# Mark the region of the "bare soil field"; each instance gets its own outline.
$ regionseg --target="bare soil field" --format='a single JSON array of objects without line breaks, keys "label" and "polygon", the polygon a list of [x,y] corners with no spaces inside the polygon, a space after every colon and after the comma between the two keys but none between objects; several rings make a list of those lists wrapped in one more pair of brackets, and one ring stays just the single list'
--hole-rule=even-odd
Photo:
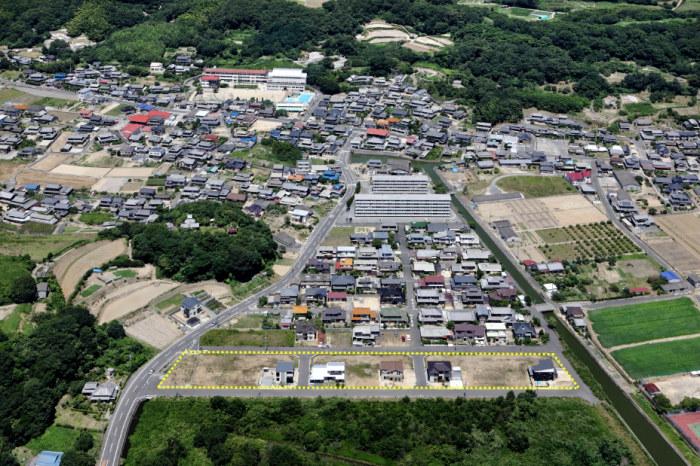
[{"label": "bare soil field", "polygon": [[205,283],[203,287],[205,291],[218,300],[231,296],[231,288],[224,283],[208,282],[210,283]]},{"label": "bare soil field", "polygon": [[605,221],[606,217],[580,194],[548,197],[482,204],[478,205],[478,211],[482,218],[487,219],[491,222],[499,220],[509,220],[513,223],[523,223],[528,230],[542,229],[547,228]]},{"label": "bare soil field", "polygon": [[144,342],[156,348],[163,349],[167,347],[177,339],[181,337],[183,333],[157,314],[153,314],[148,317],[126,328],[127,334]]},{"label": "bare soil field", "polygon": [[370,40],[374,38],[387,38],[392,37],[397,38],[403,40],[407,40],[410,38],[408,34],[402,31],[400,31],[393,29],[388,30],[382,30],[372,31],[368,33],[368,34],[364,36],[363,40]]},{"label": "bare soil field", "polygon": [[18,184],[22,185],[29,184],[39,184],[43,186],[54,183],[57,184],[61,184],[64,186],[71,186],[75,189],[78,189],[82,187],[91,188],[98,180],[98,178],[83,176],[74,176],[51,173],[40,172],[32,170],[27,170],[17,175],[16,179]]},{"label": "bare soil field", "polygon": [[[103,159],[110,159],[109,153],[103,149],[102,151],[98,151],[88,155],[83,162],[85,164],[102,164],[105,160]],[[116,162],[119,160],[115,156],[114,161]]]},{"label": "bare soil field", "polygon": [[274,369],[277,362],[291,362],[298,363],[295,355],[247,355],[225,354],[221,355],[211,354],[199,354],[199,360],[194,375],[193,385],[198,386],[258,386],[260,381],[263,367]]},{"label": "bare soil field", "polygon": [[[632,275],[637,278],[646,278],[658,274],[658,270],[649,260],[636,259],[631,260],[622,260],[618,262],[618,268]],[[603,264],[599,264],[600,267]]]},{"label": "bare soil field", "polygon": [[277,128],[280,124],[279,122],[275,121],[257,120],[251,127],[250,129],[255,131],[262,132],[269,132]]},{"label": "bare soil field", "polygon": [[371,310],[379,312],[380,310],[380,300],[379,296],[373,296],[364,294],[353,296],[353,307],[367,307]]},{"label": "bare soil field", "polygon": [[150,176],[157,170],[156,167],[147,168],[143,167],[141,168],[114,168],[105,175],[103,175],[107,177],[126,178],[137,178],[145,180]]},{"label": "bare soil field", "polygon": [[691,272],[700,270],[700,260],[679,242],[666,237],[666,241],[656,242],[650,242],[649,246],[669,264],[680,272]]},{"label": "bare soil field", "polygon": [[0,161],[0,181],[8,180],[14,175],[28,165],[26,164],[21,164],[10,161]]},{"label": "bare soil field", "polygon": [[332,347],[352,347],[352,333],[348,331],[343,331],[341,332],[327,332],[325,335],[325,344],[326,344]]},{"label": "bare soil field", "polygon": [[98,242],[99,246],[80,255],[75,256],[76,258],[59,277],[55,268],[54,270],[65,295],[70,295],[81,278],[87,271],[104,263],[126,252],[126,242],[122,239],[113,242],[105,241]]},{"label": "bare soil field", "polygon": [[527,370],[530,366],[538,364],[539,360],[544,358],[533,356],[427,356],[426,361],[450,361],[453,367],[461,367],[464,386],[481,387],[527,387],[531,386]]},{"label": "bare soil field", "polygon": [[649,379],[649,382],[653,382],[660,389],[662,393],[668,397],[672,404],[676,405],[682,401],[685,397],[700,398],[700,377],[693,377],[688,374]]},{"label": "bare soil field", "polygon": [[[700,220],[695,213],[688,213],[679,215],[657,216],[654,218],[659,226],[682,246],[685,252],[681,257],[686,256],[691,256],[700,261]],[[656,245],[650,241],[650,246],[656,251]],[[685,257],[687,261],[691,257]],[[697,269],[687,269],[691,271]],[[680,258],[676,257],[677,262]],[[661,253],[657,251],[661,255],[666,259]]]},{"label": "bare soil field", "polygon": [[108,322],[125,316],[148,304],[151,300],[175,287],[180,285],[176,283],[170,283],[159,281],[149,281],[147,282],[140,282],[141,286],[147,283],[151,284],[122,298],[110,302],[102,311],[99,318],[100,323]]},{"label": "bare soil field", "polygon": [[421,52],[435,52],[439,50],[438,48],[421,45],[411,42],[407,42],[403,44],[403,47],[416,51]]},{"label": "bare soil field", "polygon": [[58,135],[58,136],[54,141],[52,144],[53,150],[57,151],[66,144],[68,138],[72,133],[67,131]]},{"label": "bare soil field", "polygon": [[416,38],[415,42],[421,44],[429,45],[430,46],[441,47],[445,46],[443,44],[431,38],[427,37],[421,37],[417,39]]},{"label": "bare soil field", "polygon": [[63,122],[67,122],[75,119],[79,117],[79,115],[74,113],[65,112],[59,111],[51,111],[47,114],[52,115],[57,117],[59,121]]},{"label": "bare soil field", "polygon": [[453,43],[451,40],[444,37],[432,37],[432,39],[441,43],[444,45],[453,45]]},{"label": "bare soil field", "polygon": [[109,178],[102,178],[93,185],[92,189],[98,192],[118,193],[125,184],[125,179]]},{"label": "bare soil field", "polygon": [[[143,186],[144,185],[144,181],[133,181],[129,182],[126,182],[122,187],[119,192],[124,192],[131,193],[139,191]],[[118,178],[122,181],[124,179]]]},{"label": "bare soil field", "polygon": [[34,165],[33,164],[32,169],[37,170],[46,171],[50,171],[55,168],[62,164],[66,161],[73,157],[73,155],[68,153],[50,153],[45,157]]},{"label": "bare soil field", "polygon": [[184,354],[180,360],[173,368],[165,368],[166,370],[170,369],[171,373],[162,386],[183,386],[181,385],[189,386],[191,381],[197,360],[200,355],[190,354]]},{"label": "bare soil field", "polygon": [[62,164],[51,170],[51,173],[58,174],[72,175],[85,176],[89,176],[99,178],[105,177],[109,173],[111,169],[107,168],[85,167],[73,165]]},{"label": "bare soil field", "polygon": [[415,373],[412,358],[405,356],[399,356],[395,355],[387,356],[355,355],[316,355],[312,361],[312,365],[321,365],[330,362],[345,362],[345,385],[348,387],[375,387],[382,386],[382,382],[379,375],[380,371],[380,365],[382,361],[401,361],[404,365],[404,382],[394,384],[397,386],[415,386]]},{"label": "bare soil field", "polygon": [[378,38],[374,38],[369,40],[370,43],[383,43],[396,42],[400,41],[405,40],[405,39],[398,37],[382,37]]},{"label": "bare soil field", "polygon": [[80,257],[108,243],[108,241],[101,241],[88,244],[72,250],[62,255],[55,263],[53,268],[53,272],[59,282],[60,283],[65,273],[74,261],[75,261]]}]

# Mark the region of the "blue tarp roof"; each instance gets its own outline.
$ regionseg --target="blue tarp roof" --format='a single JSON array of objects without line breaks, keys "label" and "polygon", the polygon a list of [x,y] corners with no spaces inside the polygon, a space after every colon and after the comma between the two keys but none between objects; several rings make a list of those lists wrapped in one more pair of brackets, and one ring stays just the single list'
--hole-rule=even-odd
[{"label": "blue tarp roof", "polygon": [[679,280],[679,277],[677,276],[672,272],[668,271],[665,271],[661,273],[660,276],[668,280],[668,281],[675,280]]},{"label": "blue tarp roof", "polygon": [[151,106],[147,104],[143,103],[143,104],[138,105],[138,109],[139,108],[143,110],[149,111],[154,109],[156,107]]}]

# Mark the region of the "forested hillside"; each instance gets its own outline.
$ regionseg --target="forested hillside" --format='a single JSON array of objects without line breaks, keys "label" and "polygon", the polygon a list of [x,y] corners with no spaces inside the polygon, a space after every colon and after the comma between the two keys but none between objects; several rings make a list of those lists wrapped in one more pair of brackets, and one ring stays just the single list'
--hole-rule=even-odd
[{"label": "forested hillside", "polygon": [[[17,332],[7,335],[0,331],[0,454],[0,464],[16,464],[3,455],[11,449],[41,435],[54,421],[55,408],[60,398],[67,393],[78,395],[86,381],[104,380],[104,368],[109,367],[116,368],[118,376],[128,374],[130,365],[135,370],[153,356],[153,350],[126,336],[122,325],[115,322],[98,326],[95,318],[84,307],[64,307],[55,313],[50,312],[35,315],[34,320],[36,327],[26,332]],[[129,354],[133,354],[133,361],[129,362]]]},{"label": "forested hillside", "polygon": [[134,433],[130,438],[130,447],[125,464],[129,466],[174,466],[178,464],[254,466],[307,466],[349,463],[335,462],[344,458],[361,460],[363,464],[413,466],[520,465],[551,464],[587,466],[650,464],[630,438],[620,438],[616,432],[626,432],[607,415],[604,407],[592,405],[578,398],[536,397],[535,392],[529,391],[516,396],[512,393],[493,399],[410,399],[373,401],[363,400],[349,401],[343,398],[229,398],[215,397],[210,400],[199,398],[154,399],[147,403]]},{"label": "forested hillside", "polygon": [[[124,237],[132,239],[132,258],[156,265],[159,276],[166,277],[185,282],[196,282],[210,279],[246,281],[265,269],[267,263],[275,260],[277,246],[266,223],[258,222],[242,211],[241,207],[230,203],[222,204],[212,201],[200,201],[181,205],[165,213],[154,224],[122,223],[117,228],[100,231],[99,237],[109,239]],[[208,230],[193,230],[169,229],[167,223],[180,225],[189,213],[203,226],[208,226],[213,218],[218,229]],[[229,225],[239,228],[237,235],[229,235],[226,231]]]},{"label": "forested hillside", "polygon": [[[344,55],[353,69],[346,73],[332,70],[329,62],[309,66],[309,82],[330,93],[348,89],[344,80],[350,73],[384,75],[393,70],[409,74],[417,61],[451,71],[445,80],[432,81],[428,89],[435,98],[462,99],[459,103],[475,105],[475,119],[496,122],[519,119],[523,108],[535,107],[552,112],[578,112],[592,101],[610,93],[635,92],[646,89],[655,93],[655,101],[679,95],[695,95],[700,84],[696,62],[700,59],[700,30],[695,22],[700,12],[623,6],[582,10],[562,15],[551,21],[527,21],[503,14],[499,7],[479,8],[456,5],[456,0],[330,0],[317,10],[286,0],[173,0],[134,2],[89,0],[85,2],[20,0],[6,3],[0,8],[0,44],[16,47],[39,45],[51,30],[66,26],[71,34],[83,33],[100,44],[73,53],[62,45],[53,49],[61,61],[50,64],[50,70],[67,69],[77,63],[119,63],[132,72],[144,71],[152,61],[172,62],[166,51],[190,46],[207,66],[261,66],[263,59],[298,59],[304,51],[320,50],[329,55]],[[406,26],[410,32],[428,35],[449,34],[455,44],[431,55],[404,48],[397,43],[372,45],[355,39],[362,26],[375,17]],[[633,73],[646,65],[687,79],[685,86],[648,73],[619,83],[608,83],[603,77],[615,72]],[[514,0],[510,3],[533,7],[533,0]],[[466,86],[457,90],[450,83],[459,78]],[[561,83],[566,86],[542,90],[540,86]]]}]

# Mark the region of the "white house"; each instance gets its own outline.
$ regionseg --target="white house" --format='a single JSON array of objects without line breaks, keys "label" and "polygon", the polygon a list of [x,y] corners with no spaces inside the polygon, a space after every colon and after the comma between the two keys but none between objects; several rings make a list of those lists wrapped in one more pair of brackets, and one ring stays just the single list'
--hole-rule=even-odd
[{"label": "white house", "polygon": [[326,382],[332,382],[344,384],[345,382],[345,362],[330,362],[324,365],[316,365],[312,366],[309,382],[310,385],[321,385]]}]

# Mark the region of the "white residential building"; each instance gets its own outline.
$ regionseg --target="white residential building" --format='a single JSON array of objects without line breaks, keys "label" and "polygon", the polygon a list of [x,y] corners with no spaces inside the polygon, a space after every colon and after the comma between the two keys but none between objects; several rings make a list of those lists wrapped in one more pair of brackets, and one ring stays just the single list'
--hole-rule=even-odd
[{"label": "white residential building", "polygon": [[451,213],[450,205],[451,201],[451,195],[432,195],[400,194],[396,195],[384,194],[357,194],[355,197],[355,215],[359,217],[449,217]]},{"label": "white residential building", "polygon": [[312,366],[309,382],[310,385],[321,385],[326,382],[345,383],[345,366],[344,362],[330,362],[324,365],[316,365]]},{"label": "white residential building", "polygon": [[275,68],[267,73],[267,90],[295,91],[299,92],[305,90],[306,84],[307,74],[301,69],[279,68]]},{"label": "white residential building", "polygon": [[376,194],[427,194],[429,178],[425,175],[405,176],[379,175],[372,176],[372,192]]}]

